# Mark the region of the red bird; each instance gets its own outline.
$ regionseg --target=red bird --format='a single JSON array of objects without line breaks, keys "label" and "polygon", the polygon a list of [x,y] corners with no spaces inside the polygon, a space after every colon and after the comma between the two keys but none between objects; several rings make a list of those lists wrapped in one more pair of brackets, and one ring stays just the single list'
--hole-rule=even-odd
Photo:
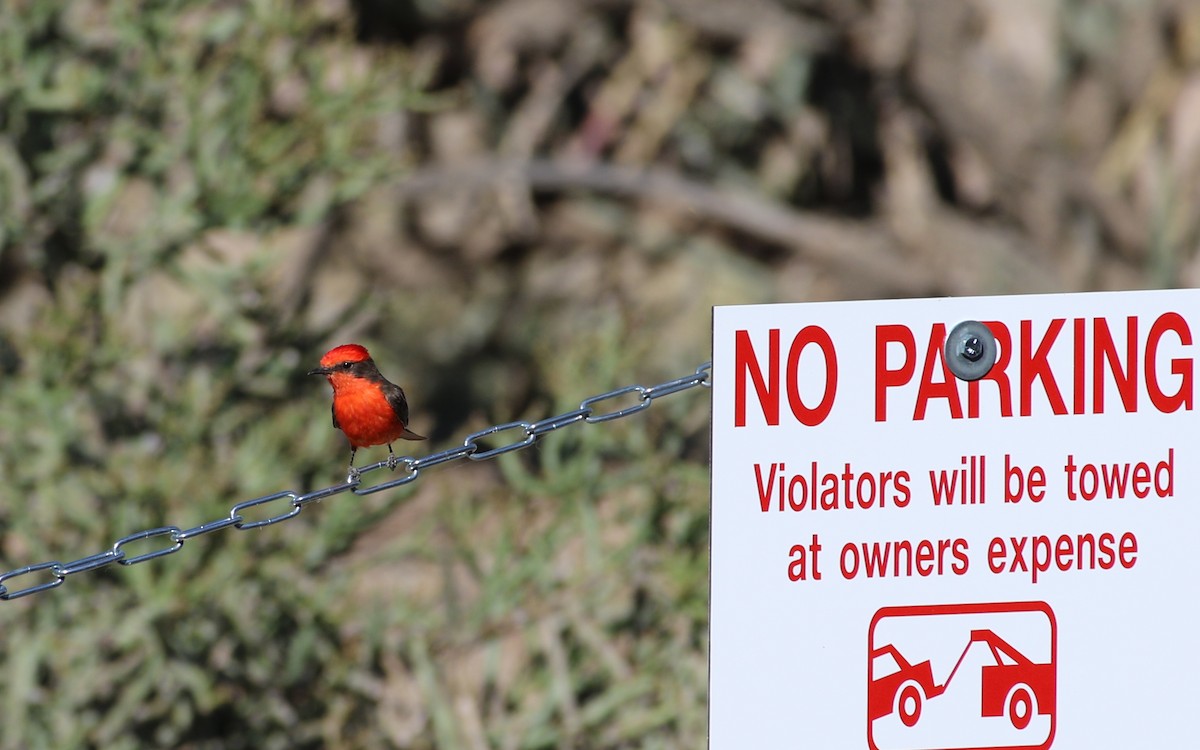
[{"label": "red bird", "polygon": [[391,461],[394,457],[392,444],[396,439],[423,440],[427,438],[408,430],[409,410],[403,389],[389,381],[381,374],[365,347],[354,343],[333,348],[321,358],[319,366],[307,374],[325,376],[333,389],[332,418],[333,426],[343,431],[351,446],[350,473],[355,474],[353,463],[357,448],[387,444]]}]

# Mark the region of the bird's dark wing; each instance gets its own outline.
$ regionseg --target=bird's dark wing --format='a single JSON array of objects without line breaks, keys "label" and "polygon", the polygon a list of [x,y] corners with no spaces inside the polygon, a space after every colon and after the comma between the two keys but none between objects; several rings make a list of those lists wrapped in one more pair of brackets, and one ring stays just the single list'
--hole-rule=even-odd
[{"label": "bird's dark wing", "polygon": [[400,421],[407,425],[409,420],[409,409],[406,397],[401,387],[385,380],[380,385],[387,401]]},{"label": "bird's dark wing", "polygon": [[380,384],[386,399],[399,420],[405,427],[404,433],[399,437],[409,440],[425,440],[426,438],[413,432],[407,428],[409,420],[409,410],[406,397],[402,388],[384,379]]},{"label": "bird's dark wing", "polygon": [[331,405],[332,422],[334,429],[340,429],[340,424],[337,417],[335,408]]}]

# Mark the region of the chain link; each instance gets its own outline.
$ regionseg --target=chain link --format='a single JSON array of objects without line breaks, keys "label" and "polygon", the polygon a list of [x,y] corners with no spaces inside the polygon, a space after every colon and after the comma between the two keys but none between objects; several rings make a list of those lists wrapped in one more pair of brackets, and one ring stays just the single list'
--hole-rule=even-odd
[{"label": "chain link", "polygon": [[[480,461],[528,447],[546,434],[579,422],[600,423],[625,417],[648,408],[655,399],[696,387],[710,387],[712,362],[705,362],[688,375],[649,387],[631,385],[585,399],[577,409],[534,422],[518,421],[496,425],[467,435],[462,445],[419,457],[405,456],[392,458],[354,470],[345,482],[302,494],[289,489],[231,505],[228,516],[185,529],[174,526],[163,526],[139,531],[120,538],[107,550],[68,562],[48,561],[0,573],[0,600],[13,600],[58,587],[70,576],[115,564],[132,565],[177,553],[191,539],[232,527],[244,531],[264,527],[295,518],[307,504],[349,491],[361,497],[416,481],[421,470],[445,463],[463,460]],[[404,470],[402,476],[367,487],[362,486],[362,477],[383,468]],[[157,549],[128,558],[124,549],[126,545],[150,539],[158,540],[162,545]],[[612,400],[615,406],[629,401],[628,394],[637,394],[637,403],[601,413],[593,407]],[[244,512],[264,505],[273,515],[257,520],[247,520]],[[40,573],[49,574],[50,580],[31,578],[20,588],[14,589],[5,583]],[[504,432],[508,442],[488,448],[478,441]]]}]

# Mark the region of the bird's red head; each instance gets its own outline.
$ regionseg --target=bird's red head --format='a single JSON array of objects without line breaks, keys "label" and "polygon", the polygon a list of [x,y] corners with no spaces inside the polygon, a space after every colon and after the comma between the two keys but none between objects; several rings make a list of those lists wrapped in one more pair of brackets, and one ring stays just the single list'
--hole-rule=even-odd
[{"label": "bird's red head", "polygon": [[378,372],[366,348],[356,344],[347,344],[333,348],[322,357],[318,367],[310,371],[308,375],[322,375],[327,377],[335,388],[350,383],[357,377],[377,375]]},{"label": "bird's red head", "polygon": [[345,362],[360,362],[370,359],[370,354],[366,348],[357,344],[344,344],[336,347],[328,351],[321,359],[319,363],[323,368],[329,368]]}]

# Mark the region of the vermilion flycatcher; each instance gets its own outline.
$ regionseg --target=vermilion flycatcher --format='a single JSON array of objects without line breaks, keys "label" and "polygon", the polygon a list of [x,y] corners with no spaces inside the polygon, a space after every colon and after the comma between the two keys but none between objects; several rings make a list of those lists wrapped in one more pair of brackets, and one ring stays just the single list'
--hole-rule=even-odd
[{"label": "vermilion flycatcher", "polygon": [[395,458],[391,443],[398,439],[423,440],[427,438],[408,430],[409,410],[404,391],[382,375],[365,347],[353,343],[333,348],[321,358],[319,366],[307,374],[325,376],[333,389],[332,418],[333,426],[343,431],[351,446],[350,473],[354,473],[353,461],[358,448],[387,444],[390,459]]}]

